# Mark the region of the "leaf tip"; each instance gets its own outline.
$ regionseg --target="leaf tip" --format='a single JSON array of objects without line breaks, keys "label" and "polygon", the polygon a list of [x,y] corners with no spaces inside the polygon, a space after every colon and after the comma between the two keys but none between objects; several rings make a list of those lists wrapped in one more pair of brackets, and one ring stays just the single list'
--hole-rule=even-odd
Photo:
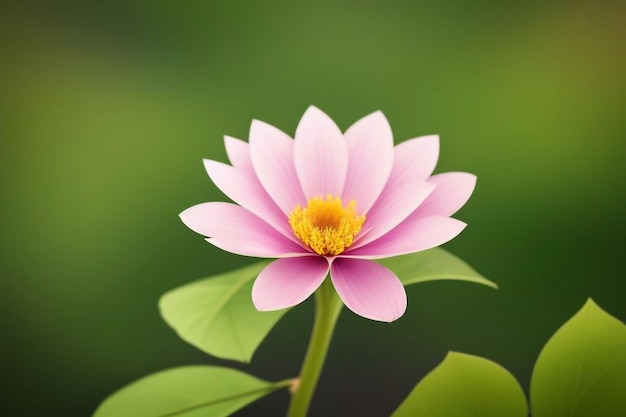
[{"label": "leaf tip", "polygon": [[449,350],[444,359],[444,361],[448,360],[465,359],[469,359],[476,358],[476,356],[470,354]]},{"label": "leaf tip", "polygon": [[582,307],[578,310],[578,314],[589,314],[600,313],[609,314],[604,310],[590,297],[588,297]]},{"label": "leaf tip", "polygon": [[167,312],[167,305],[170,292],[166,292],[160,296],[157,302],[157,309],[161,318],[162,318],[168,326],[173,327],[171,323],[170,322]]},{"label": "leaf tip", "polygon": [[588,297],[583,307],[584,308],[591,308],[598,309],[600,308],[596,302],[590,297]]},{"label": "leaf tip", "polygon": [[606,316],[613,318],[617,320],[616,318],[609,313],[599,305],[590,297],[588,297],[584,305],[580,309],[578,313],[583,313]]},{"label": "leaf tip", "polygon": [[160,314],[163,315],[163,312],[165,300],[164,299],[167,294],[168,293],[165,293],[160,296],[157,302],[157,307],[159,311]]}]

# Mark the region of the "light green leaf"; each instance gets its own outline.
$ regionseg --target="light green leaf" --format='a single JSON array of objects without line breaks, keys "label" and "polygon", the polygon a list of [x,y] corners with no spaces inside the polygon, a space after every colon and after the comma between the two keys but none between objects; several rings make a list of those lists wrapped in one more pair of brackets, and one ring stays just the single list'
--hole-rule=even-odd
[{"label": "light green leaf", "polygon": [[208,366],[187,366],[162,371],[143,378],[117,391],[104,401],[95,412],[93,417],[221,417],[230,415],[250,403],[278,389],[290,385],[290,380],[274,383],[266,382],[239,371],[227,368]]},{"label": "light green leaf", "polygon": [[159,306],[162,317],[178,334],[184,340],[207,353],[220,358],[249,362],[256,349],[272,328],[289,309],[269,312],[259,312],[252,303],[251,292],[253,281],[268,262],[259,262],[244,268],[194,282],[170,291],[161,297]]},{"label": "light green leaf", "polygon": [[579,312],[578,312],[556,332],[543,349],[534,368],[531,384],[531,398],[533,417],[626,417],[626,326],[618,320],[607,313],[589,299]]},{"label": "light green leaf", "polygon": [[527,417],[528,409],[524,394],[518,382],[508,371],[496,363],[480,357],[454,352],[450,352],[441,364],[425,377],[413,390],[391,417]]},{"label": "light green leaf", "polygon": [[379,260],[379,262],[394,272],[405,286],[416,283],[437,280],[456,280],[467,281],[482,284],[497,289],[498,287],[495,283],[481,276],[481,275],[459,258],[440,248],[434,248],[426,251]]}]

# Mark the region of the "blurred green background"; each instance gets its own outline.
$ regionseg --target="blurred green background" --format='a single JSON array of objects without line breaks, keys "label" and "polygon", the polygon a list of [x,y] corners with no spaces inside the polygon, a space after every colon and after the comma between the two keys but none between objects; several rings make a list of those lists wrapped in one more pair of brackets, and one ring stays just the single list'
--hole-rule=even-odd
[{"label": "blurred green background", "polygon": [[[527,390],[534,360],[549,336],[591,296],[610,313],[626,321],[625,248],[626,110],[626,7],[622,2],[579,2],[304,2],[125,2],[65,2],[4,4],[0,13],[0,165],[1,231],[3,402],[8,416],[88,416],[109,393],[140,376],[175,365],[224,362],[207,356],[177,338],[158,316],[157,301],[161,293],[184,283],[251,262],[212,247],[178,221],[177,213],[196,203],[224,198],[204,173],[201,157],[226,161],[222,134],[246,139],[251,119],[265,120],[291,134],[309,103],[324,109],[344,129],[359,118],[379,108],[388,116],[397,142],[419,135],[440,133],[442,150],[437,172],[456,170],[478,174],[476,194],[457,216],[470,226],[446,247],[500,285],[500,291],[458,282],[435,282],[409,287],[409,309],[402,319],[390,325],[371,322],[343,311],[311,415],[387,416],[418,381],[451,350],[485,356],[509,368]],[[239,367],[264,378],[278,380],[298,374],[313,316],[309,301],[283,318],[257,353],[252,364]],[[289,398],[283,391],[241,411],[239,416],[282,415]]]}]

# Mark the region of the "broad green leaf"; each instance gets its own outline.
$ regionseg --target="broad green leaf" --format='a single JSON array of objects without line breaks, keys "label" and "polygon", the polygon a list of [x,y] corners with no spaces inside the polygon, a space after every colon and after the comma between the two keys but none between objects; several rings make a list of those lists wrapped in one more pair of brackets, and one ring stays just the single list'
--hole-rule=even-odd
[{"label": "broad green leaf", "polygon": [[450,352],[441,364],[425,377],[413,390],[406,399],[394,413],[391,417],[527,417],[528,409],[524,394],[518,382],[508,371],[496,363],[480,357],[454,352]]},{"label": "broad green leaf", "polygon": [[227,368],[208,366],[186,366],[163,371],[145,377],[117,391],[104,401],[95,412],[93,417],[221,417],[230,415],[250,403],[278,389],[289,385],[289,381],[274,383],[263,381],[242,372]]},{"label": "broad green leaf", "polygon": [[416,283],[437,280],[456,280],[467,281],[482,284],[497,289],[497,285],[491,281],[481,276],[481,275],[459,258],[440,248],[434,248],[426,251],[379,260],[379,262],[394,272],[405,286]]},{"label": "broad green leaf", "polygon": [[259,262],[244,268],[194,282],[175,289],[163,295],[160,300],[159,306],[162,317],[178,334],[182,339],[211,355],[221,358],[249,362],[258,346],[277,322],[288,310],[265,312],[258,312],[251,301],[251,291],[254,280],[268,262]]},{"label": "broad green leaf", "polygon": [[579,312],[578,312],[556,332],[543,349],[534,368],[531,384],[531,397],[533,417],[626,417],[626,326],[618,320],[607,313],[589,299]]}]

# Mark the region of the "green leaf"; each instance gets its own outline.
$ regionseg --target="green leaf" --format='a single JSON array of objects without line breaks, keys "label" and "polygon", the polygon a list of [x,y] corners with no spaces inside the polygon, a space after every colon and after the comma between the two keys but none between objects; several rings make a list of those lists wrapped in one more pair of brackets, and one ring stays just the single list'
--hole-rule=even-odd
[{"label": "green leaf", "polygon": [[256,349],[272,328],[289,309],[269,312],[259,312],[252,303],[251,294],[253,281],[269,262],[259,262],[244,268],[194,282],[170,291],[161,297],[159,306],[162,317],[178,334],[184,340],[207,353],[221,358],[249,362]]},{"label": "green leaf", "polygon": [[416,283],[437,280],[456,280],[467,281],[482,284],[497,289],[498,287],[495,283],[481,276],[481,275],[459,258],[440,248],[434,248],[429,250],[401,256],[384,259],[379,261],[383,265],[392,270],[405,286]]},{"label": "green leaf", "polygon": [[278,389],[289,385],[290,381],[271,383],[263,381],[242,372],[227,368],[208,366],[187,366],[162,371],[143,378],[117,391],[104,401],[95,412],[93,417],[219,417],[230,415],[250,403]]},{"label": "green leaf", "polygon": [[391,417],[527,417],[528,409],[524,394],[518,382],[508,371],[496,363],[480,357],[454,352],[450,352],[441,364],[425,377],[413,390],[406,399],[394,413]]},{"label": "green leaf", "polygon": [[534,417],[626,417],[626,326],[618,320],[607,313],[589,299],[580,311],[576,314],[557,331],[542,350],[534,369],[531,384],[532,413]]}]

